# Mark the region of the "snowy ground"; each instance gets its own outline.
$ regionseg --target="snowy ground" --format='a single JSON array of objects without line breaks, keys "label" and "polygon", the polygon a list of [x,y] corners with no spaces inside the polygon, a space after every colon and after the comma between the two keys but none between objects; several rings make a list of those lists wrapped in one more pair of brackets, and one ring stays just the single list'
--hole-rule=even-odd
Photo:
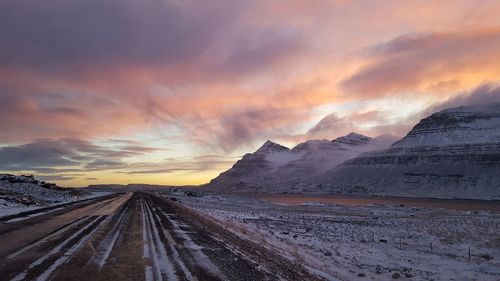
[{"label": "snowy ground", "polygon": [[205,194],[201,197],[187,196],[180,192],[163,193],[167,197],[176,197],[185,205],[189,206],[211,217],[227,228],[278,252],[292,260],[308,265],[311,272],[318,273],[331,280],[389,280],[393,279],[408,280],[500,280],[500,214],[486,211],[470,212],[399,206],[375,206],[351,207],[311,203],[299,206],[280,205],[251,198],[233,195]]},{"label": "snowy ground", "polygon": [[108,191],[102,192],[91,192],[81,189],[62,188],[57,185],[38,180],[33,175],[22,175],[0,174],[0,217],[2,217],[42,208],[57,206],[63,204],[107,195],[113,193]]},{"label": "snowy ground", "polygon": [[7,190],[2,189],[0,185],[0,217],[6,216],[23,212],[43,208],[64,204],[97,197],[104,196],[111,194],[112,192],[105,191],[101,192],[89,192],[82,196],[68,196],[56,201],[47,202],[39,200],[33,199],[33,197],[27,194],[14,193]]},{"label": "snowy ground", "polygon": [[21,205],[17,203],[15,203],[2,199],[0,199],[0,217],[1,217],[22,212],[37,209],[42,207],[44,206],[29,206]]}]

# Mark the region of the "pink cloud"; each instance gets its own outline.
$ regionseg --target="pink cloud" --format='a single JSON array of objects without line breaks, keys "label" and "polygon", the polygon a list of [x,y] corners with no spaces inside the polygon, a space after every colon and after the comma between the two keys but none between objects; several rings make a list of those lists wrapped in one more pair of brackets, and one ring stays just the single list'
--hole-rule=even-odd
[{"label": "pink cloud", "polygon": [[460,86],[470,86],[470,83],[480,83],[489,79],[496,79],[500,73],[500,69],[496,67],[500,62],[500,30],[496,28],[447,33],[433,33],[417,35],[406,35],[398,37],[388,42],[373,47],[368,53],[369,63],[340,84],[348,94],[367,97],[377,97],[411,91],[425,91],[429,88],[450,81],[460,81]]}]

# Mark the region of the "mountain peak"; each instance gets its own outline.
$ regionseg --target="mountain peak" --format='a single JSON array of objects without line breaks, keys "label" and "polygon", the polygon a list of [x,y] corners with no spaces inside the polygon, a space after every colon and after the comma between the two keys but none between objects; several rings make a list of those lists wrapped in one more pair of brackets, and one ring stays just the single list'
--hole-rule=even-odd
[{"label": "mountain peak", "polygon": [[364,135],[353,132],[350,133],[344,136],[335,139],[331,141],[337,143],[342,143],[346,144],[355,145],[363,144],[367,143],[373,139],[369,137]]},{"label": "mountain peak", "polygon": [[366,136],[358,133],[352,132],[345,136],[347,138],[365,138],[363,139],[370,138]]},{"label": "mountain peak", "polygon": [[256,152],[266,153],[273,152],[278,152],[289,151],[289,148],[273,142],[269,140],[267,140]]},{"label": "mountain peak", "polygon": [[267,146],[278,145],[278,144],[270,140],[267,140],[263,145],[263,146]]}]

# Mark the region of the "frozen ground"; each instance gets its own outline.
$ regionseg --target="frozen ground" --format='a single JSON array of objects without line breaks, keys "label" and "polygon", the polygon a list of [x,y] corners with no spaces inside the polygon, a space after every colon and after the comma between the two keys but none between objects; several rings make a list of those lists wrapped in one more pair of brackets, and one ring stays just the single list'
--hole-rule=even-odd
[{"label": "frozen ground", "polygon": [[291,260],[300,262],[309,267],[310,271],[321,275],[330,280],[390,280],[394,279],[407,280],[500,280],[500,214],[486,211],[472,212],[398,206],[375,206],[351,207],[317,203],[310,203],[299,206],[280,205],[242,196],[214,194],[204,194],[200,197],[186,195],[182,192],[163,193],[168,197],[175,197],[183,204],[191,207],[209,216],[230,230],[278,252]]},{"label": "frozen ground", "polygon": [[95,191],[90,192],[82,189],[63,188],[56,185],[35,179],[33,175],[22,175],[0,174],[0,217],[41,208],[49,207],[72,202],[108,195],[112,192],[107,191],[103,192]]},{"label": "frozen ground", "polygon": [[1,217],[22,212],[37,209],[43,207],[41,206],[31,206],[19,205],[21,204],[11,202],[4,199],[0,199],[0,217]]},{"label": "frozen ground", "polygon": [[30,195],[11,192],[7,190],[2,189],[0,185],[0,217],[6,216],[23,212],[33,210],[39,209],[82,200],[108,195],[112,193],[107,191],[99,192],[88,192],[81,196],[69,196],[65,197],[61,200],[47,202],[34,199]]}]

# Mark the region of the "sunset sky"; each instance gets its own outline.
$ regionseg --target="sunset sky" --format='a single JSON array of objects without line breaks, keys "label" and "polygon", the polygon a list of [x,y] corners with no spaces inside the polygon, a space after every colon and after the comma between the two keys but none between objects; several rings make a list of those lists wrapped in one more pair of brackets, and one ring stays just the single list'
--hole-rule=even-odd
[{"label": "sunset sky", "polygon": [[208,181],[230,166],[243,154],[254,150],[268,139],[290,146],[311,138],[334,138],[353,131],[371,136],[387,133],[402,136],[425,115],[445,107],[500,100],[500,1],[390,1],[306,0],[260,1],[215,0],[207,1],[181,0],[0,0],[0,172],[29,173],[63,186],[80,186],[103,183],[200,184]]}]

